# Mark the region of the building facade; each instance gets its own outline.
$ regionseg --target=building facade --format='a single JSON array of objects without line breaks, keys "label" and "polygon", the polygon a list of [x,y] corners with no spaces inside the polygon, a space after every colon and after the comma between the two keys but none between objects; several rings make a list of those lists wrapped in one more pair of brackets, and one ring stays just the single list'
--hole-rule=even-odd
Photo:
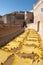
[{"label": "building facade", "polygon": [[0,16],[0,24],[3,24],[2,16]]},{"label": "building facade", "polygon": [[11,14],[7,14],[3,16],[2,17],[2,18],[4,22],[4,24],[14,24],[15,20],[15,16],[14,15],[10,13]]},{"label": "building facade", "polygon": [[9,25],[14,24],[21,24],[24,20],[24,13],[18,12],[12,12],[14,13],[6,14],[3,16],[2,17],[5,25],[6,24],[11,24]]},{"label": "building facade", "polygon": [[27,24],[32,23],[33,23],[34,18],[33,13],[34,12],[25,12],[25,20]]},{"label": "building facade", "polygon": [[4,24],[8,24],[13,25],[11,24],[19,25],[23,26],[24,21],[26,24],[33,23],[33,13],[31,12],[26,12],[26,15],[24,11],[19,11],[21,12],[15,12],[8,14],[3,15],[2,17]]},{"label": "building facade", "polygon": [[37,23],[37,30],[43,38],[43,0],[37,0],[39,1],[35,4],[34,5],[34,12],[33,10],[34,14],[34,23]]}]

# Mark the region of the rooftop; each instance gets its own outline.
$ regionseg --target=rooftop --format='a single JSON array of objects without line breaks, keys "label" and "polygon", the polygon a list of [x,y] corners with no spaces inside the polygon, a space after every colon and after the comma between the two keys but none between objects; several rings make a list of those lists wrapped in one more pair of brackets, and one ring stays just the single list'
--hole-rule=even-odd
[{"label": "rooftop", "polygon": [[37,8],[37,7],[43,0],[37,0],[39,1],[34,4],[34,9]]}]

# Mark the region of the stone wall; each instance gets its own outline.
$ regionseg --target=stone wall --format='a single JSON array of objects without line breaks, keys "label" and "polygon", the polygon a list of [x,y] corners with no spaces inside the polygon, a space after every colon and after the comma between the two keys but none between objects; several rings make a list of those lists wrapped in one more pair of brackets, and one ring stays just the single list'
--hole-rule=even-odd
[{"label": "stone wall", "polygon": [[30,23],[32,24],[27,24],[28,29],[35,29],[37,32],[37,23]]},{"label": "stone wall", "polygon": [[[39,0],[38,3],[34,6],[34,11],[33,12],[34,12],[34,23],[37,23],[37,27],[38,27],[37,29],[39,28],[39,31],[38,30],[39,34],[40,34],[43,41],[43,0]],[[38,25],[38,23],[40,24]],[[40,22],[40,23],[39,22]]]},{"label": "stone wall", "polygon": [[43,22],[41,23],[40,24],[39,29],[39,33],[41,37],[42,41],[43,39]]},{"label": "stone wall", "polygon": [[12,40],[14,38],[20,34],[24,31],[24,28],[20,27],[22,26],[16,25],[6,25],[3,27],[4,26],[0,26],[0,47],[6,44]]}]

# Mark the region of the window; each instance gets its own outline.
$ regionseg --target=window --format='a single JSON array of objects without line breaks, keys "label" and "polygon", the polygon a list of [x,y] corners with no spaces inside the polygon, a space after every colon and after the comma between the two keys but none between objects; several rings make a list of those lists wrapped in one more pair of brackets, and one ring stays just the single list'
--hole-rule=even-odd
[{"label": "window", "polygon": [[43,12],[43,8],[41,8],[41,12]]}]

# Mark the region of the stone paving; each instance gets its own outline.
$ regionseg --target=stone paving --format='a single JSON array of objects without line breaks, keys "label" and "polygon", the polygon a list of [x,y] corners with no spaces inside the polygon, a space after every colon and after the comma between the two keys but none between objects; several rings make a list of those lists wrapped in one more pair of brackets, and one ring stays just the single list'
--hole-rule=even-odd
[{"label": "stone paving", "polygon": [[[6,45],[0,49],[1,51],[4,51],[4,53],[3,53],[3,57],[2,57],[2,53],[0,52],[0,56],[1,56],[1,58],[0,58],[0,65],[43,65],[43,44],[39,34],[34,29],[26,29],[23,34],[23,33],[15,38],[15,39],[13,39],[11,42],[8,43],[7,45]],[[6,55],[6,53],[10,53],[11,54],[12,53],[13,55],[10,56],[9,54]],[[9,55],[9,57],[7,57],[7,55]],[[5,62],[3,58],[5,58]],[[4,55],[6,55],[6,57]],[[3,59],[3,61],[1,59]],[[7,57],[7,59],[6,58]],[[5,54],[4,53],[5,53]],[[11,62],[12,61],[12,62]]]}]

